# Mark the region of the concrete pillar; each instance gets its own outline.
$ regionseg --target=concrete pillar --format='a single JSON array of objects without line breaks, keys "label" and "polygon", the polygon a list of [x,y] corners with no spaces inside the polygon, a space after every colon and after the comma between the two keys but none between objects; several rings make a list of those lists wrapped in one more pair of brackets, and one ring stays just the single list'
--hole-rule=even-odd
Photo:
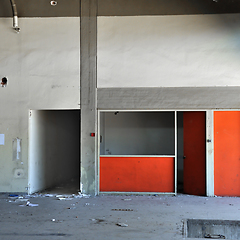
[{"label": "concrete pillar", "polygon": [[[80,184],[82,193],[94,195],[97,193],[95,181],[96,181],[97,171],[97,118],[96,97],[97,91],[96,87],[97,57],[97,0],[81,0],[81,12],[80,35],[80,78],[81,110],[81,177]],[[96,137],[91,137],[89,133],[95,133]]]}]

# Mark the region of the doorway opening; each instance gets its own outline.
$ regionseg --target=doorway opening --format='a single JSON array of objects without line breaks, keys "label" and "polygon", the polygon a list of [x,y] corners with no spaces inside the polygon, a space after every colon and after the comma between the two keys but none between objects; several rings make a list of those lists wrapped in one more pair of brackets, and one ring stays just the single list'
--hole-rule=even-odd
[{"label": "doorway opening", "polygon": [[29,127],[29,165],[28,188],[28,193],[30,194],[50,189],[54,192],[59,193],[75,193],[79,191],[80,179],[80,110],[30,110]]},{"label": "doorway opening", "polygon": [[178,111],[177,133],[178,151],[177,157],[178,161],[177,168],[178,175],[177,183],[178,193],[183,193],[193,195],[206,196],[206,111]]}]

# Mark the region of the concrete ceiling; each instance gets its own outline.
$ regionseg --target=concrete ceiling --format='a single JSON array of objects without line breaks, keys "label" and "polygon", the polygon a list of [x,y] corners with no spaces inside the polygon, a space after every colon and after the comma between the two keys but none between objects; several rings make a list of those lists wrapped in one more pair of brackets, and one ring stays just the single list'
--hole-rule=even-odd
[{"label": "concrete ceiling", "polygon": [[[114,16],[149,15],[178,15],[201,14],[237,13],[240,13],[240,0],[98,0],[98,16]],[[80,16],[80,0],[58,0],[58,4],[55,6],[51,6],[50,0],[15,0],[17,7],[19,17],[66,17],[71,16],[73,17]],[[0,7],[0,17],[10,17],[12,16],[10,0],[1,0]]]}]

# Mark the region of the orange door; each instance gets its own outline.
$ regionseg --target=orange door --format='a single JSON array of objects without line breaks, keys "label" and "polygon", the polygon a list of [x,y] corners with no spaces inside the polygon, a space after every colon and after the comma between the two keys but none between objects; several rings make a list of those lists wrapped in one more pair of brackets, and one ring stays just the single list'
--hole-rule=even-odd
[{"label": "orange door", "polygon": [[184,112],[183,117],[184,146],[184,154],[185,158],[184,161],[184,165],[183,172],[184,170],[183,185],[184,193],[195,195],[206,195],[206,113],[202,111],[203,112]]},{"label": "orange door", "polygon": [[240,196],[240,111],[215,111],[214,114],[214,191],[215,195],[222,196]]}]

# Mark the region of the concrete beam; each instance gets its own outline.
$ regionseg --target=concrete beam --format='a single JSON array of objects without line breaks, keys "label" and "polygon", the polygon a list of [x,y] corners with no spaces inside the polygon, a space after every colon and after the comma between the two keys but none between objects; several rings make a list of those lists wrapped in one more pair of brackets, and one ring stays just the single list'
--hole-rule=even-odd
[{"label": "concrete beam", "polygon": [[[95,181],[96,177],[97,151],[97,121],[96,98],[96,73],[97,69],[96,65],[97,59],[97,0],[82,0],[81,2],[80,47],[80,73],[81,81],[80,85],[81,103],[81,183],[81,191],[84,193],[93,195],[97,193]],[[89,133],[96,133],[96,137],[91,137]]]},{"label": "concrete beam", "polygon": [[133,109],[137,110],[138,109],[166,109],[175,110],[198,109],[240,109],[240,87],[167,87],[163,88],[102,88],[98,89],[98,109],[111,109],[116,110]]},{"label": "concrete beam", "polygon": [[[220,0],[222,1],[214,0],[191,0],[193,1],[185,0],[110,0],[102,0],[98,2],[98,16],[128,16],[151,15],[177,15],[210,14],[233,13],[240,13],[240,2],[236,0]],[[79,9],[80,0],[62,0],[56,2],[58,2],[56,6],[51,6],[50,0],[42,1],[44,0],[16,0],[17,8],[19,17],[75,17],[79,16]],[[0,0],[0,17],[12,17],[12,12],[10,2],[9,0]]]}]

